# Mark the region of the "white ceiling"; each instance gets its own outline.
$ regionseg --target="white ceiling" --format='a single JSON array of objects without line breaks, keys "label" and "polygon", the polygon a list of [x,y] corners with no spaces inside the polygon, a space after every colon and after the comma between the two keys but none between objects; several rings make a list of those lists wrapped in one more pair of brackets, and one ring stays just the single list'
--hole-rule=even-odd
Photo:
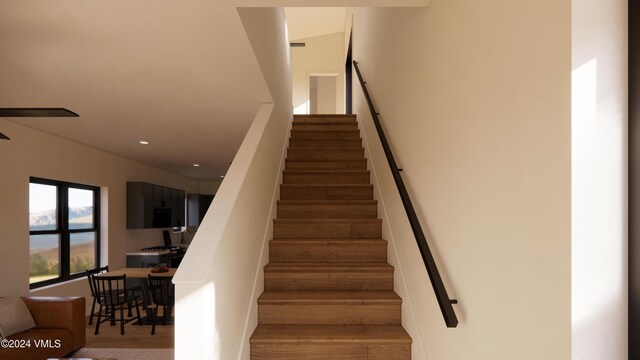
[{"label": "white ceiling", "polygon": [[347,8],[343,7],[287,7],[285,11],[289,40],[294,41],[314,37],[344,32],[345,28],[347,12]]},{"label": "white ceiling", "polygon": [[[80,118],[35,118],[11,120],[196,179],[217,179],[225,173],[262,102],[270,101],[269,93],[232,0],[196,0],[192,1],[148,0],[111,1],[107,0],[7,0],[0,2],[0,107],[65,107],[80,114]],[[151,142],[148,146],[138,145],[140,138]],[[198,169],[191,165],[196,162],[202,165]]]}]

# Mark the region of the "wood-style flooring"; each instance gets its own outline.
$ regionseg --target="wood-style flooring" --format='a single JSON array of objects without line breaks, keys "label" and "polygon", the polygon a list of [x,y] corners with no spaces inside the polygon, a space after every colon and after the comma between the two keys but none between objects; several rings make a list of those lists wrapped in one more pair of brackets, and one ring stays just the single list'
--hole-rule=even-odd
[{"label": "wood-style flooring", "polygon": [[[140,349],[161,348],[174,348],[174,326],[170,325],[163,326],[157,324],[155,335],[151,335],[151,325],[140,326],[129,323],[125,325],[125,335],[120,335],[120,325],[110,326],[108,322],[101,324],[99,335],[94,335],[95,329],[95,318],[94,323],[86,328],[86,332],[87,342],[85,347],[90,348],[136,348]],[[86,322],[88,325],[88,317]]]}]

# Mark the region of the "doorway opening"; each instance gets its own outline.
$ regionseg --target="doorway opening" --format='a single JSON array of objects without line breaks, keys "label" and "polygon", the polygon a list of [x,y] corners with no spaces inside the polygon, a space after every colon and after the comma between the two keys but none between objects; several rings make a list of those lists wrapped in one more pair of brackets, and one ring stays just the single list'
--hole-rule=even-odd
[{"label": "doorway opening", "polygon": [[338,108],[338,74],[317,74],[309,76],[309,114],[336,114],[340,112]]}]

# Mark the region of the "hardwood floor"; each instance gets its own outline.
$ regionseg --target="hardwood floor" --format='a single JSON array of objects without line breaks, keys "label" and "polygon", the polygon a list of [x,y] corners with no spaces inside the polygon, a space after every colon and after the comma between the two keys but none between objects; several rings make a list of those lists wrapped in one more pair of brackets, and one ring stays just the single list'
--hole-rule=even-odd
[{"label": "hardwood floor", "polygon": [[[129,323],[125,325],[125,334],[120,336],[120,327],[118,323],[116,326],[111,326],[106,322],[100,325],[100,331],[98,335],[94,335],[95,329],[95,318],[94,322],[91,326],[87,325],[86,330],[87,343],[85,347],[90,348],[141,348],[145,349],[156,348],[174,348],[174,326],[170,325],[163,326],[157,324],[155,335],[151,335],[151,325],[140,326]],[[88,325],[88,317],[86,322]]]}]

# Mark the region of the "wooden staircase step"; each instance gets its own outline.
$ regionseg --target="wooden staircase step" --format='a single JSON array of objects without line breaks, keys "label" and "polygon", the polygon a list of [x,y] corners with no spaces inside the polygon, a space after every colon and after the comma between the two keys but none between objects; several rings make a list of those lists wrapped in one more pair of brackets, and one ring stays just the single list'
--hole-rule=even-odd
[{"label": "wooden staircase step", "polygon": [[373,344],[377,343],[392,344],[411,344],[412,340],[401,326],[375,326],[357,325],[349,326],[337,325],[333,326],[299,325],[260,325],[249,341],[254,344],[263,343],[330,343],[334,344],[345,343],[354,343]]},{"label": "wooden staircase step", "polygon": [[281,219],[290,218],[320,219],[335,218],[377,218],[377,201],[373,200],[279,200],[277,208],[277,217]]},{"label": "wooden staircase step", "polygon": [[280,198],[283,200],[373,200],[373,185],[369,184],[356,185],[332,184],[282,184],[280,187]]},{"label": "wooden staircase step", "polygon": [[367,263],[380,262],[385,263],[387,260],[387,241],[380,239],[272,239],[269,243],[269,260],[273,263],[300,263],[304,262],[315,263],[341,263],[363,262]]},{"label": "wooden staircase step", "polygon": [[362,141],[360,138],[356,139],[295,139],[291,138],[289,142],[289,146],[292,147],[302,148],[306,147],[313,148],[342,148],[340,147],[349,148],[357,148],[362,146]]},{"label": "wooden staircase step", "polygon": [[299,147],[289,147],[287,151],[287,159],[293,160],[314,161],[337,161],[360,160],[364,159],[364,148],[361,147],[349,148],[340,147],[332,148],[325,147],[321,148]]},{"label": "wooden staircase step", "polygon": [[400,325],[351,325],[259,325],[250,339],[251,355],[251,360],[299,360],[303,359],[326,360],[411,360],[411,338]]},{"label": "wooden staircase step", "polygon": [[273,233],[275,239],[294,238],[321,238],[344,239],[374,239],[381,238],[381,219],[274,219],[274,224]]},{"label": "wooden staircase step", "polygon": [[324,121],[326,122],[320,122],[311,123],[309,122],[305,123],[301,123],[293,122],[291,130],[322,130],[326,131],[347,130],[358,130],[358,124],[354,122],[332,122]]},{"label": "wooden staircase step", "polygon": [[367,291],[371,290],[388,291],[393,291],[393,267],[387,263],[270,263],[265,266],[264,271],[265,291]]},{"label": "wooden staircase step", "polygon": [[345,115],[327,114],[323,114],[305,115],[299,114],[301,115],[294,115],[293,124],[310,123],[357,123],[356,116],[354,115]]},{"label": "wooden staircase step", "polygon": [[394,268],[387,261],[388,242],[382,239],[382,220],[377,219],[377,202],[373,197],[373,190],[356,115],[321,114],[317,115],[294,115],[277,209],[278,215],[273,224],[273,238],[269,243],[269,262],[264,268],[264,291],[258,300],[258,326],[250,339],[251,360],[411,360],[411,339],[401,325],[402,300],[394,291]]},{"label": "wooden staircase step", "polygon": [[350,139],[359,139],[361,138],[359,130],[336,130],[332,131],[322,130],[311,130],[307,129],[303,130],[296,129],[292,129],[290,139],[293,140],[297,140],[312,139],[316,140],[323,139],[327,140]]},{"label": "wooden staircase step", "polygon": [[285,169],[288,170],[348,170],[367,169],[367,163],[366,159],[343,161],[296,161],[287,159],[285,162]]},{"label": "wooden staircase step", "polygon": [[283,183],[286,184],[370,184],[370,172],[367,170],[285,170],[283,176]]},{"label": "wooden staircase step", "polygon": [[401,309],[402,299],[392,291],[266,291],[258,298],[258,324],[277,324],[302,325],[306,324],[325,325],[401,325]]}]

